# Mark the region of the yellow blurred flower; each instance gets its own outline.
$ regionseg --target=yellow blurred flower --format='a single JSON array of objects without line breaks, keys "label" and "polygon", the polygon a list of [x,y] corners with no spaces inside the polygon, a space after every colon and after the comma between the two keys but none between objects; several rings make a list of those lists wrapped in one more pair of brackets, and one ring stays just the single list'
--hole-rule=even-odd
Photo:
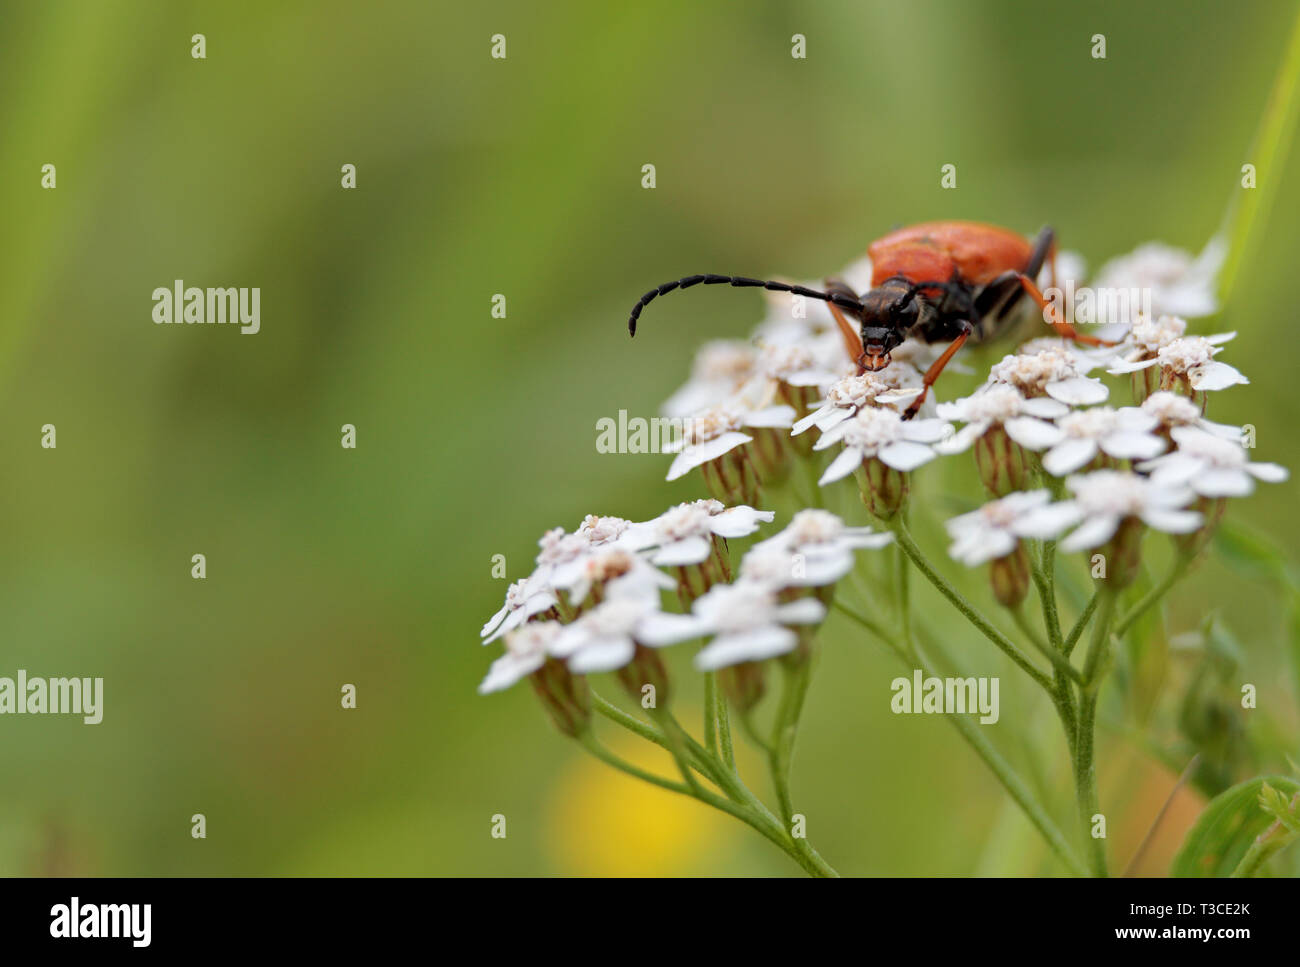
[{"label": "yellow blurred flower", "polygon": [[[731,851],[739,830],[727,817],[694,800],[637,780],[577,750],[559,776],[551,792],[546,822],[548,842],[559,870],[580,875],[673,875],[726,869],[722,856]],[[671,759],[665,753],[641,739],[606,731],[601,740],[622,759],[667,778],[679,778]]]}]

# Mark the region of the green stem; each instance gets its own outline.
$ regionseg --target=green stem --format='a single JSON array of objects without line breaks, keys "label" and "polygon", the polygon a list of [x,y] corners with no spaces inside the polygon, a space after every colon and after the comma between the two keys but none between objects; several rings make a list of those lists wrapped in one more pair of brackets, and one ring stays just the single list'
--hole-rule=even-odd
[{"label": "green stem", "polygon": [[715,685],[714,695],[718,740],[721,761],[734,774],[736,770],[733,742],[730,724],[728,705],[726,697],[722,690]]},{"label": "green stem", "polygon": [[1108,649],[1114,613],[1115,593],[1106,587],[1099,591],[1100,600],[1084,670],[1084,682],[1081,693],[1075,760],[1075,775],[1076,795],[1084,839],[1088,847],[1090,869],[1094,875],[1105,876],[1107,871],[1104,840],[1092,836],[1092,817],[1100,812],[1095,761],[1095,731],[1097,704],[1101,674],[1105,667],[1104,655]]},{"label": "green stem", "polygon": [[[616,769],[661,788],[689,796],[743,821],[783,850],[809,874],[821,877],[839,876],[811,846],[797,844],[786,828],[734,774],[729,772],[674,721],[672,722],[681,733],[681,739],[694,767],[715,782],[730,798],[724,798],[702,787],[695,788],[658,776],[622,759],[601,745],[589,729],[577,739],[594,756]],[[630,715],[593,692],[593,706],[598,713],[623,727],[671,752],[671,742],[663,733]]]},{"label": "green stem", "polygon": [[1047,692],[1051,693],[1053,689],[1052,681],[1028,660],[1012,642],[995,627],[934,569],[916,544],[906,526],[899,517],[895,517],[889,524],[900,545],[916,567],[968,620]]},{"label": "green stem", "polygon": [[1041,638],[1023,613],[1023,609],[1018,607],[1009,610],[1017,626],[1034,647],[1050,660],[1059,674],[1077,682],[1082,680],[1081,674],[1060,653]]},{"label": "green stem", "polygon": [[705,690],[703,717],[704,747],[712,756],[717,757],[719,752],[716,708],[718,691],[715,672],[705,672],[704,677],[704,692]]},{"label": "green stem", "polygon": [[1041,562],[1031,560],[1031,571],[1040,603],[1044,625],[1049,637],[1050,651],[1044,649],[1025,623],[1024,627],[1031,640],[1040,647],[1053,663],[1053,684],[1051,696],[1066,735],[1067,743],[1072,759],[1075,753],[1077,738],[1077,715],[1070,683],[1079,681],[1081,676],[1069,662],[1067,649],[1061,635],[1055,588],[1055,541],[1045,541],[1042,546]]},{"label": "green stem", "polygon": [[[985,764],[1051,848],[1073,873],[1084,869],[1060,831],[1024,781],[971,721],[966,716],[944,716],[958,731]],[[873,621],[837,601],[835,605],[839,610],[885,644],[905,666],[914,660],[920,665],[924,674],[934,676],[933,667],[919,652],[910,658],[898,643]]]},{"label": "green stem", "polygon": [[1100,597],[1099,593],[1094,593],[1067,636],[1063,644],[1063,654],[1068,658],[1071,654],[1085,628],[1096,610]]},{"label": "green stem", "polygon": [[1261,837],[1254,841],[1235,869],[1230,873],[1230,878],[1250,878],[1255,876],[1265,861],[1281,848],[1285,841],[1282,841]]},{"label": "green stem", "polygon": [[810,679],[811,656],[803,656],[796,666],[781,663],[784,678],[782,696],[769,747],[769,766],[782,817],[789,832],[801,852],[813,853],[805,837],[793,837],[794,811],[790,789],[790,773],[793,750],[800,718]]},{"label": "green stem", "polygon": [[1190,563],[1189,559],[1180,555],[1165,577],[1156,585],[1116,623],[1114,630],[1115,637],[1123,637],[1124,633],[1147,611],[1152,607],[1187,573]]}]

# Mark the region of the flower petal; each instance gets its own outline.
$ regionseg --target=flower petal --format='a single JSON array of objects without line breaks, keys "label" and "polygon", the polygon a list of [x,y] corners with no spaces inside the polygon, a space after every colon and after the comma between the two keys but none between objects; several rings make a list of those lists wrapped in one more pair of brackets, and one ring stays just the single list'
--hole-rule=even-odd
[{"label": "flower petal", "polygon": [[784,624],[797,624],[801,625],[816,624],[825,619],[827,607],[814,597],[804,597],[778,606],[774,609],[777,620]]},{"label": "flower petal", "polygon": [[1109,389],[1098,379],[1080,376],[1068,379],[1049,383],[1045,387],[1047,394],[1058,401],[1072,405],[1089,405],[1101,403],[1108,399]]},{"label": "flower petal", "polygon": [[1159,361],[1154,357],[1135,361],[1118,360],[1114,361],[1107,372],[1113,375],[1118,375],[1136,372],[1151,367]]},{"label": "flower petal", "polygon": [[577,674],[591,674],[616,670],[628,664],[635,654],[635,646],[632,640],[625,636],[612,636],[607,638],[595,639],[586,644],[569,657],[567,663],[571,671]]},{"label": "flower petal", "polygon": [[796,646],[798,639],[795,633],[786,628],[774,625],[760,627],[743,632],[718,636],[695,657],[694,664],[700,671],[708,671],[749,661],[759,661],[789,652]]},{"label": "flower petal", "polygon": [[883,447],[877,454],[878,459],[887,465],[902,472],[907,472],[935,458],[936,454],[933,448],[906,440],[898,440]]},{"label": "flower petal", "polygon": [[1065,435],[1057,426],[1042,419],[1025,416],[1008,419],[1003,425],[1008,436],[1016,443],[1030,450],[1038,451],[1059,444]]},{"label": "flower petal", "polygon": [[749,536],[757,529],[760,522],[773,522],[775,514],[773,511],[763,511],[743,505],[727,509],[711,518],[711,528],[714,534],[727,539]]},{"label": "flower petal", "polygon": [[653,612],[644,617],[638,624],[636,630],[636,639],[647,646],[658,647],[678,643],[708,634],[708,625],[699,615]]},{"label": "flower petal", "polygon": [[818,481],[819,486],[824,486],[829,483],[837,481],[851,474],[861,465],[863,458],[862,452],[854,447],[845,447],[826,469]]},{"label": "flower petal", "polygon": [[953,431],[952,425],[943,420],[932,418],[924,418],[905,422],[902,427],[902,434],[905,439],[922,443],[934,443],[947,438],[952,435]]},{"label": "flower petal", "polygon": [[743,421],[746,426],[766,428],[788,428],[792,426],[796,413],[793,407],[782,404],[751,411],[745,415]]},{"label": "flower petal", "polygon": [[1113,536],[1119,525],[1121,519],[1119,515],[1099,515],[1084,520],[1082,524],[1061,541],[1060,546],[1063,551],[1070,552],[1090,549],[1106,542]]},{"label": "flower petal", "polygon": [[696,467],[708,462],[753,439],[749,435],[736,431],[729,431],[712,440],[688,447],[678,454],[670,467],[666,480],[671,481],[678,479]]},{"label": "flower petal", "polygon": [[511,653],[507,653],[494,661],[482,683],[478,687],[478,694],[486,694],[502,690],[514,684],[524,677],[541,667],[546,657],[542,654],[522,656]]},{"label": "flower petal", "polygon": [[1250,383],[1247,378],[1231,365],[1217,361],[1211,361],[1200,366],[1193,368],[1189,373],[1189,382],[1193,389],[1204,391],[1210,391],[1221,390],[1233,385]]},{"label": "flower petal", "polygon": [[1100,441],[1101,449],[1115,459],[1142,460],[1153,458],[1162,452],[1166,446],[1165,441],[1161,438],[1148,433],[1134,430],[1121,430],[1107,436]]},{"label": "flower petal", "polygon": [[938,454],[948,455],[963,452],[971,447],[976,440],[988,429],[988,423],[979,422],[966,425],[949,437],[934,444],[933,448]]},{"label": "flower petal", "polygon": [[674,567],[698,564],[706,560],[712,552],[712,542],[703,536],[694,535],[666,543],[649,558],[654,565],[662,567]]},{"label": "flower petal", "polygon": [[1095,440],[1074,438],[1065,440],[1052,448],[1042,458],[1043,468],[1055,476],[1063,476],[1082,468],[1097,455],[1098,445]]},{"label": "flower petal", "polygon": [[1289,477],[1289,471],[1284,467],[1275,463],[1261,463],[1249,463],[1245,466],[1245,470],[1258,479],[1266,482],[1277,483],[1286,481]]},{"label": "flower petal", "polygon": [[1189,533],[1198,529],[1203,521],[1203,517],[1199,512],[1182,510],[1176,510],[1161,508],[1149,508],[1141,514],[1142,520],[1153,528],[1169,533]]},{"label": "flower petal", "polygon": [[1027,415],[1044,419],[1055,419],[1065,415],[1069,412],[1069,407],[1065,404],[1049,397],[1034,397],[1025,400],[1021,406],[1021,411]]},{"label": "flower petal", "polygon": [[1207,497],[1241,497],[1250,495],[1254,489],[1254,480],[1243,468],[1213,467],[1203,470],[1188,482],[1195,492]]},{"label": "flower petal", "polygon": [[1020,536],[1047,540],[1056,538],[1065,530],[1082,520],[1084,512],[1078,505],[1071,501],[1064,501],[1030,510],[1015,521],[1012,527],[1013,532]]}]

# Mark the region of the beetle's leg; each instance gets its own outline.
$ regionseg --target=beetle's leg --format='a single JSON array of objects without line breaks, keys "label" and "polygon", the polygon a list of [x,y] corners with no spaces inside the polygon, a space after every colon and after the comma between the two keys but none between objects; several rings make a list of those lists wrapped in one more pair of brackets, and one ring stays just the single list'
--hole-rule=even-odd
[{"label": "beetle's leg", "polygon": [[1079,333],[1070,323],[1059,316],[1055,303],[1049,302],[1031,279],[1022,273],[1017,273],[1016,277],[1022,287],[1037,304],[1047,320],[1059,336],[1087,345],[1098,346],[1111,346],[1115,343]]},{"label": "beetle's leg", "polygon": [[904,412],[902,419],[907,420],[913,418],[927,397],[930,388],[951,359],[967,340],[973,331],[973,325],[968,321],[962,320],[958,322],[962,330],[943,353],[929,368],[924,375],[922,392],[911,403]]},{"label": "beetle's leg", "polygon": [[[863,349],[860,334],[853,326],[834,302],[827,302],[827,306],[835,320],[841,334],[847,354],[859,367],[858,375],[863,371],[860,362],[863,353]],[[858,297],[846,283],[835,279],[826,279],[826,290],[831,293],[840,292],[857,301]]]}]

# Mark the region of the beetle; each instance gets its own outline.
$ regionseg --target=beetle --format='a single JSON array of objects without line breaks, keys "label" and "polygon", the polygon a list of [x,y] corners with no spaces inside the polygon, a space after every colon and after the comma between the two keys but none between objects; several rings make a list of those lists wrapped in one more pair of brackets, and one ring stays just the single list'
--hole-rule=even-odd
[{"label": "beetle", "polygon": [[635,305],[628,320],[629,333],[634,336],[641,312],[657,296],[696,285],[726,284],[736,287],[758,287],[825,301],[835,319],[850,358],[855,361],[858,375],[888,366],[892,350],[910,336],[928,343],[950,343],[924,374],[923,389],[903,414],[904,419],[913,418],[942,370],[968,339],[992,340],[1009,329],[1024,295],[1030,296],[1059,335],[1087,345],[1110,345],[1103,340],[1080,334],[1043,295],[1034,281],[1047,262],[1055,285],[1055,235],[1047,226],[1033,239],[991,224],[959,221],[937,221],[900,228],[874,241],[868,248],[872,270],[871,289],[861,296],[842,280],[827,278],[824,291],[777,281],[708,274],[692,275],[649,290]]}]

